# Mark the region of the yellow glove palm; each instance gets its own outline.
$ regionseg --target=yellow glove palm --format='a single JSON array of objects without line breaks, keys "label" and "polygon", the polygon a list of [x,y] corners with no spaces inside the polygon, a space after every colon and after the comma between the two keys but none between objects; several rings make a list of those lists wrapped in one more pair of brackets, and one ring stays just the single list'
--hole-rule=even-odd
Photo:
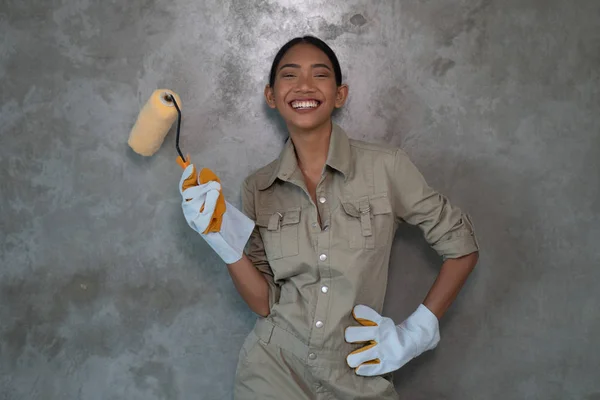
[{"label": "yellow glove palm", "polygon": [[[192,172],[188,177],[183,180],[181,191],[184,191],[191,187],[207,183],[214,180],[220,184],[220,180],[216,174],[211,170],[207,168],[203,168],[198,176],[198,174],[195,166],[192,166]],[[219,232],[222,224],[223,216],[226,210],[226,203],[223,194],[221,192],[217,201],[216,206],[211,221],[203,234],[210,232]],[[190,164],[190,159],[188,154],[186,162],[179,157],[177,159],[177,163],[185,170]],[[204,209],[204,205],[201,206],[200,211],[201,213]]]}]

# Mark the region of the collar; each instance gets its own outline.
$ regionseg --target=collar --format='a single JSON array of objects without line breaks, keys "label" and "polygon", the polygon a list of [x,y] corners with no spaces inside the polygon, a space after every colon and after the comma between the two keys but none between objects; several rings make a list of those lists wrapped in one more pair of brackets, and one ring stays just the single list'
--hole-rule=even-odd
[{"label": "collar", "polygon": [[[344,130],[336,123],[332,123],[332,130],[330,138],[329,150],[326,165],[342,173],[345,180],[352,173],[351,166],[351,156],[350,141]],[[270,187],[274,182],[276,178],[287,182],[298,168],[294,145],[292,139],[288,138],[276,162],[272,171],[267,180],[258,185],[258,190],[264,190]]]}]

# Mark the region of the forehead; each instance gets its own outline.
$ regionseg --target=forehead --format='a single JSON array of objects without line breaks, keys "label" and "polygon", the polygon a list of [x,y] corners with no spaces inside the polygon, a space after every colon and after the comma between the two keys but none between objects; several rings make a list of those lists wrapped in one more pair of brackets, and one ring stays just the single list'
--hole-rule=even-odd
[{"label": "forehead", "polygon": [[318,48],[310,44],[298,44],[289,49],[281,60],[280,65],[288,64],[288,63],[301,65],[306,64],[325,64],[332,68],[332,63],[324,52]]}]

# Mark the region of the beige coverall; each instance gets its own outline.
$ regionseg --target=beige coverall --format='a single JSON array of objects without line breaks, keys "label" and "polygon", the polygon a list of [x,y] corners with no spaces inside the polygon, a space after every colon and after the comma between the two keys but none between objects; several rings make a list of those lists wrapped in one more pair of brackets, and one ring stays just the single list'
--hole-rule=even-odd
[{"label": "beige coverall", "polygon": [[399,149],[350,139],[338,125],[334,124],[326,167],[316,190],[317,205],[311,199],[298,166],[292,141],[288,140],[279,158],[251,175],[245,180],[242,195],[244,213],[258,224],[248,243],[247,254],[256,267],[263,273],[269,285],[270,315],[259,319],[240,350],[234,389],[235,400],[256,399],[398,399],[390,374],[376,377],[358,376],[345,362],[347,354],[362,346],[344,342],[344,329],[349,326],[359,326],[350,315],[355,304],[366,304],[381,314],[386,290],[390,252],[396,229],[401,222],[419,226],[430,245],[444,258],[455,258],[477,251],[478,247],[469,217],[431,188],[404,152]]}]

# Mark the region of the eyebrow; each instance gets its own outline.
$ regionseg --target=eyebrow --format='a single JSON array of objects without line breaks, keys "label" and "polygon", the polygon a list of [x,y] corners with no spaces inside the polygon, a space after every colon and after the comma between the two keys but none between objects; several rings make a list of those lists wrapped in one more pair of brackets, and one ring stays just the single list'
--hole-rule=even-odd
[{"label": "eyebrow", "polygon": [[[325,68],[331,71],[331,69],[328,65],[320,63],[316,64],[314,64],[310,67],[315,68]],[[285,64],[280,67],[279,70],[280,71],[284,68],[288,67],[295,68],[301,68],[301,66],[297,64]]]}]

